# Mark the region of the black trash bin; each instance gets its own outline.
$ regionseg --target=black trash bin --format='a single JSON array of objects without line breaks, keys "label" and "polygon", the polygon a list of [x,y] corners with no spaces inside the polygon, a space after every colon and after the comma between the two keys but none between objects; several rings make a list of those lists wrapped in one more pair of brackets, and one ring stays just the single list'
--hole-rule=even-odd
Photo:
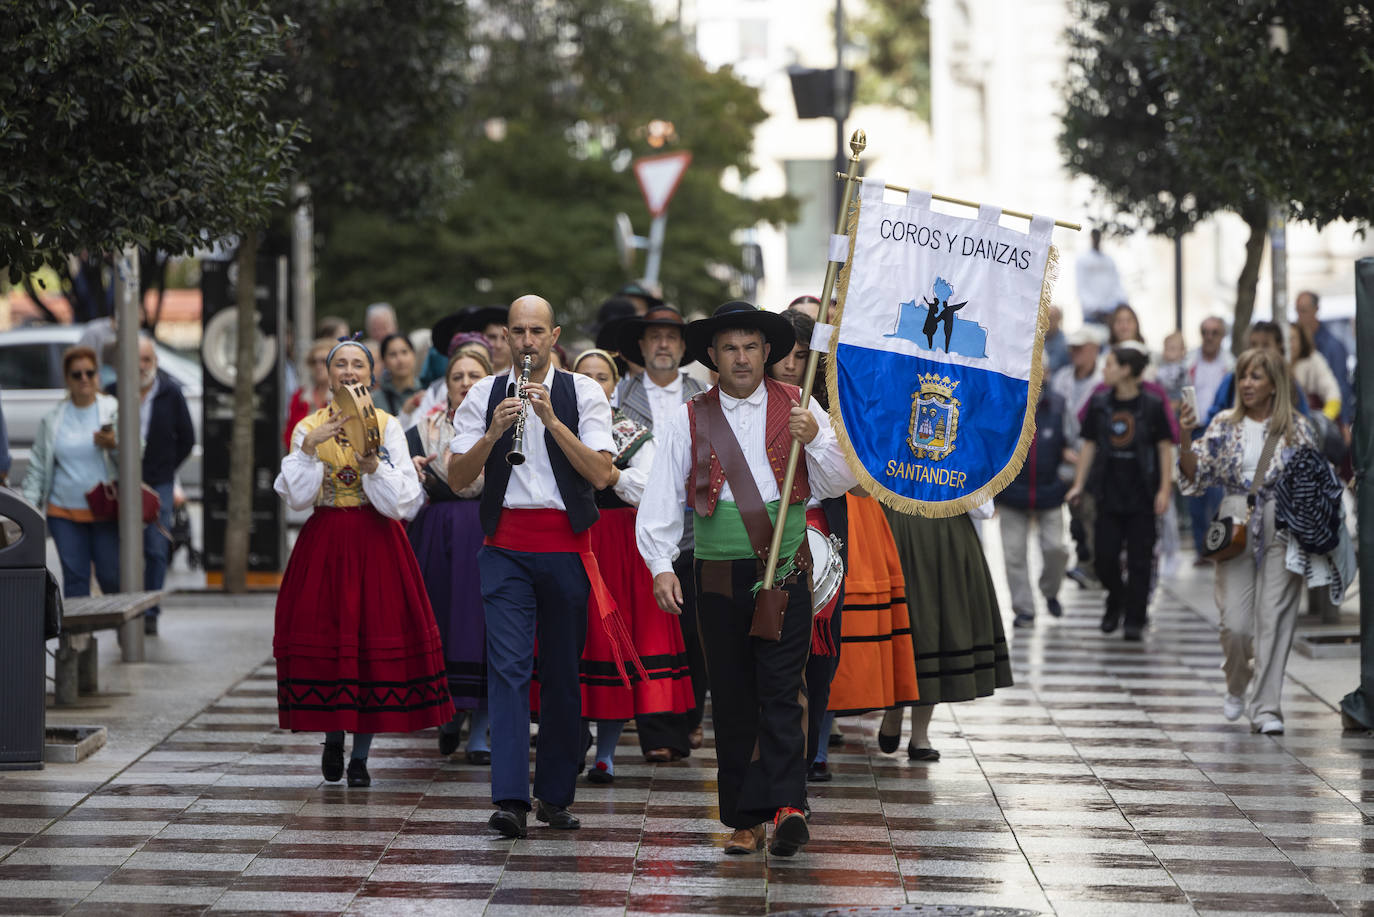
[{"label": "black trash bin", "polygon": [[0,770],[43,768],[45,734],[45,661],[44,617],[46,593],[46,523],[41,512],[16,492],[0,486],[0,520],[7,519],[19,527],[18,539],[0,537],[0,592]]}]

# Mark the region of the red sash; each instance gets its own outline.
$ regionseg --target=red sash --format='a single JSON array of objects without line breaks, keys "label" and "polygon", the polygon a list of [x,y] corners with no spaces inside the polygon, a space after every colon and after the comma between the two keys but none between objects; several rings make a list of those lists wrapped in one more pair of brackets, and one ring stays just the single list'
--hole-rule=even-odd
[{"label": "red sash", "polygon": [[633,684],[623,665],[626,657],[633,663],[640,678],[646,681],[648,677],[641,663],[630,633],[600,572],[596,557],[591,549],[590,530],[574,534],[567,513],[556,509],[517,509],[503,508],[496,532],[484,539],[484,544],[513,551],[531,553],[577,553],[581,559],[590,585],[589,610],[601,623],[606,633],[617,669],[627,688]]}]

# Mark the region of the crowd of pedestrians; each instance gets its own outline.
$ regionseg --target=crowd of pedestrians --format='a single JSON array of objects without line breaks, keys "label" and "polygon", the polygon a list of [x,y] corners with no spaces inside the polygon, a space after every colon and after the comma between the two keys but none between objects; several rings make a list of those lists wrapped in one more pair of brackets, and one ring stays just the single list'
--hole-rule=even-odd
[{"label": "crowd of pedestrians", "polygon": [[[636,283],[607,300],[583,342],[566,337],[555,308],[537,295],[446,315],[426,332],[406,333],[391,305],[369,305],[358,336],[340,318],[321,319],[300,380],[283,404],[285,453],[275,489],[292,509],[308,512],[279,593],[274,635],[281,727],[323,734],[322,776],[365,788],[373,734],[437,727],[438,752],[492,768],[492,830],[523,837],[529,813],[554,828],[575,829],[576,781],[613,784],[620,736],[633,723],[641,756],[652,763],[677,761],[701,747],[708,697],[716,733],[721,819],[732,831],[726,852],[792,854],[808,841],[806,783],[831,780],[826,754],[836,718],[880,711],[879,749],[897,752],[909,711],[908,759],[939,761],[928,731],[935,704],[968,701],[1012,684],[1006,633],[977,523],[997,518],[1015,628],[1062,616],[1064,580],[1104,589],[1101,631],[1143,641],[1156,584],[1180,562],[1180,517],[1186,518],[1197,565],[1214,564],[1228,687],[1222,713],[1265,733],[1282,732],[1281,680],[1304,586],[1339,598],[1353,574],[1344,517],[1315,514],[1302,495],[1340,491],[1338,445],[1348,443],[1353,397],[1342,345],[1317,320],[1317,296],[1301,293],[1296,324],[1253,323],[1238,362],[1229,356],[1223,319],[1204,319],[1194,351],[1176,331],[1152,353],[1097,234],[1078,271],[1085,322],[1067,333],[1057,306],[1046,327],[1034,434],[1018,477],[990,504],[947,520],[905,515],[880,505],[854,481],[831,428],[822,385],[806,407],[797,402],[821,302],[802,296],[777,313],[734,301],[695,321]],[[119,589],[117,526],[96,497],[115,480],[117,378],[102,386],[100,351],[81,345],[63,355],[66,395],[43,420],[22,489],[48,516],[69,597]],[[186,403],[146,336],[140,342],[140,448],[143,481],[157,504],[144,533],[145,588],[160,589],[166,575],[175,474],[195,443]],[[774,620],[758,610],[760,535],[784,501],[788,504]],[[334,396],[357,384],[372,391],[382,449],[365,454],[343,433],[350,418]],[[845,573],[835,594],[811,607],[812,536],[836,547]],[[794,439],[805,445],[792,492],[784,493],[781,464]],[[538,721],[533,794],[527,768],[531,721]]]}]

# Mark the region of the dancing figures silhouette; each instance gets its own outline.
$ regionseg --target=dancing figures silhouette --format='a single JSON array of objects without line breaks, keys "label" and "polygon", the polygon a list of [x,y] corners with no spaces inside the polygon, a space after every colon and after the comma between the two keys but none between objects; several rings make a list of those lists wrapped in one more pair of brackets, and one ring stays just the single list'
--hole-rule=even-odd
[{"label": "dancing figures silhouette", "polygon": [[934,351],[934,334],[942,323],[944,328],[945,350],[949,352],[953,327],[954,313],[967,305],[967,301],[950,305],[948,299],[953,295],[953,288],[942,277],[937,277],[934,287],[935,299],[922,299],[928,310],[922,330],[927,339],[928,349]]}]

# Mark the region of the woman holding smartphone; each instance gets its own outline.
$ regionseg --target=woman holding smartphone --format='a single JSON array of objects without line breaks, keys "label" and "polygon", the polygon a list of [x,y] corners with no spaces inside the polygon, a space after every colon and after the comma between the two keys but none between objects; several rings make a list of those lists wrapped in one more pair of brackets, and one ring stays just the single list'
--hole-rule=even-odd
[{"label": "woman holding smartphone", "polygon": [[119,591],[118,520],[96,518],[91,511],[85,495],[99,484],[115,479],[115,467],[110,453],[115,447],[116,398],[100,393],[96,352],[89,347],[72,347],[63,354],[63,372],[68,394],[40,422],[23,486],[24,497],[35,505],[46,509],[49,530],[57,547],[63,571],[63,592],[66,597],[89,596],[92,564],[102,592],[109,593]]}]

